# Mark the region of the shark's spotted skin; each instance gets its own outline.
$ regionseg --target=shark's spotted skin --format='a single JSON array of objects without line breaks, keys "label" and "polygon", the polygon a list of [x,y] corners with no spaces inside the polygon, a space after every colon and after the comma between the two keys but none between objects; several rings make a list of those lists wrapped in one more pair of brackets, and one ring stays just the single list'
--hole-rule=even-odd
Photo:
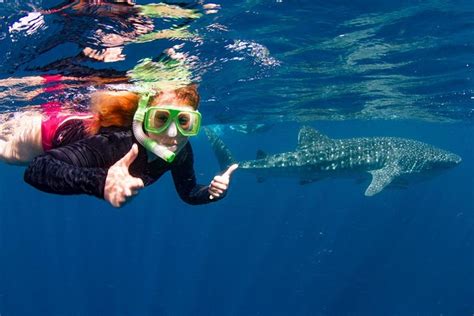
[{"label": "shark's spotted skin", "polygon": [[[365,172],[372,174],[372,181],[365,192],[365,196],[371,196],[380,192],[395,179],[406,176],[426,173],[455,166],[461,162],[461,158],[457,155],[422,142],[409,139],[390,137],[356,138],[344,139],[332,139],[309,127],[303,127],[299,132],[297,149],[295,151],[270,155],[259,152],[256,160],[239,162],[240,169],[248,170],[256,174],[260,178],[271,176],[292,176],[300,178],[302,183],[308,183],[326,177],[341,175],[350,175]],[[205,129],[222,169],[234,161],[229,150],[212,130]]]}]

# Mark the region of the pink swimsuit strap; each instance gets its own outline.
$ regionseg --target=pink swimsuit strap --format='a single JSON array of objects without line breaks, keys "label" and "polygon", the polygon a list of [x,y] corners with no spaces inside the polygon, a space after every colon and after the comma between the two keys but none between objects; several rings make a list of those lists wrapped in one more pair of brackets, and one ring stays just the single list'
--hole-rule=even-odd
[{"label": "pink swimsuit strap", "polygon": [[53,108],[45,110],[46,118],[42,122],[41,128],[42,144],[44,152],[53,148],[53,144],[54,138],[59,127],[66,121],[70,119],[85,119],[92,118],[92,115],[87,113],[76,113],[64,114],[60,112],[60,108]]},{"label": "pink swimsuit strap", "polygon": [[41,76],[44,80],[46,84],[54,82],[57,82],[62,80],[63,76],[59,74],[55,74],[57,75],[43,75]]},{"label": "pink swimsuit strap", "polygon": [[55,75],[42,75],[43,81],[44,79],[44,84],[47,85],[43,90],[45,91],[43,92],[51,92],[64,89],[64,84],[61,83],[63,76],[59,74]]}]

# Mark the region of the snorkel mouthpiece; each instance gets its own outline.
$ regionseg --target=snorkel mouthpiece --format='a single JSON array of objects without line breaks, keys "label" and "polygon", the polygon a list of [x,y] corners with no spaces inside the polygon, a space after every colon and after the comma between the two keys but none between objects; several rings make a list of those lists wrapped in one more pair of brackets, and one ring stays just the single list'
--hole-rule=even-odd
[{"label": "snorkel mouthpiece", "polygon": [[164,146],[159,144],[155,141],[146,135],[143,130],[143,124],[145,113],[146,107],[149,101],[150,94],[143,94],[140,98],[137,110],[134,115],[133,121],[132,128],[134,135],[138,142],[142,145],[149,151],[153,153],[157,156],[169,163],[173,162],[176,156],[176,154],[168,149]]},{"label": "snorkel mouthpiece", "polygon": [[143,146],[148,150],[152,152],[156,155],[164,160],[169,163],[173,162],[176,156],[177,155],[173,152],[169,150],[164,146],[159,144],[155,141],[148,137],[143,140]]}]

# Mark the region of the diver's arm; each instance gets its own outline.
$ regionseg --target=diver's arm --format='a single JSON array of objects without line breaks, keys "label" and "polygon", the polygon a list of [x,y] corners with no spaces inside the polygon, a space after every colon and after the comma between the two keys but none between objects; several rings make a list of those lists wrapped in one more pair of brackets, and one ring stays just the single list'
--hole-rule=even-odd
[{"label": "diver's arm", "polygon": [[63,194],[87,194],[96,196],[100,198],[104,198],[104,188],[107,176],[108,168],[125,155],[132,144],[132,139],[124,133],[118,132],[105,135],[96,135],[49,151],[35,158],[26,169],[24,176],[24,181],[44,192]]},{"label": "diver's arm", "polygon": [[192,205],[207,204],[218,200],[224,197],[224,195],[217,199],[211,199],[208,191],[209,187],[206,185],[197,184],[194,169],[194,160],[191,145],[188,143],[178,155],[177,159],[179,159],[172,168],[172,174],[176,189],[181,199],[185,202]]},{"label": "diver's arm", "polygon": [[46,153],[34,159],[27,168],[24,174],[24,178],[25,182],[40,190],[45,192],[65,195],[78,194],[86,194],[93,195],[100,198],[104,198],[104,187],[107,174],[107,169],[103,168],[89,168],[77,167],[60,160],[48,153]]}]

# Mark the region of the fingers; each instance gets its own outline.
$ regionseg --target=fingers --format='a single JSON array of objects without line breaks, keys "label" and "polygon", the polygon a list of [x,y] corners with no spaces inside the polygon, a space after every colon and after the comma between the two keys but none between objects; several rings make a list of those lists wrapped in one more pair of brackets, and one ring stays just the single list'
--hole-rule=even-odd
[{"label": "fingers", "polygon": [[127,184],[124,187],[124,191],[129,192],[137,192],[144,187],[144,184],[142,179],[138,178],[130,177]]},{"label": "fingers", "polygon": [[221,175],[225,177],[230,177],[235,170],[239,167],[238,164],[233,164]]},{"label": "fingers", "polygon": [[231,179],[227,176],[216,176],[211,182],[208,191],[210,194],[209,198],[212,200],[212,199],[220,197],[226,191],[227,191],[230,180]]},{"label": "fingers", "polygon": [[219,198],[226,190],[227,192],[228,185],[217,182],[213,180],[210,185],[208,189],[209,195],[210,193],[209,199]]},{"label": "fingers", "polygon": [[219,195],[223,194],[225,190],[219,189],[215,187],[209,187],[208,191],[212,194]]},{"label": "fingers", "polygon": [[143,188],[144,187],[144,183],[143,183],[142,179],[138,178],[134,178],[134,179],[133,183],[130,184],[129,189],[133,191],[138,191],[138,190]]},{"label": "fingers", "polygon": [[125,187],[121,189],[117,187],[114,195],[113,193],[113,197],[108,201],[115,207],[121,207],[127,203],[132,199],[139,193],[139,189],[143,188],[143,181],[140,179],[136,179],[136,177],[134,183],[129,186]]},{"label": "fingers", "polygon": [[133,193],[131,189],[132,188],[125,188],[123,194],[124,198],[128,198],[132,196],[133,194]]},{"label": "fingers", "polygon": [[128,197],[124,197],[118,198],[112,202],[111,203],[113,207],[119,208],[123,206],[129,202],[129,201],[135,197],[133,194],[132,196]]},{"label": "fingers", "polygon": [[[128,174],[128,168],[114,167],[110,168],[107,176],[105,185],[104,190],[104,199],[108,201],[112,205],[115,207],[120,207],[131,199],[138,194],[139,190],[144,187],[144,181],[140,178],[136,178]],[[134,160],[133,156],[125,157],[130,154],[134,154],[134,149],[137,149],[132,146],[132,150],[122,159],[128,158]],[[122,172],[121,173],[122,169],[127,169],[126,173]]]},{"label": "fingers", "polygon": [[117,208],[121,207],[121,203],[119,201],[115,200],[114,201],[110,201],[111,205],[116,208]]},{"label": "fingers", "polygon": [[238,164],[233,164],[221,175],[215,176],[213,180],[212,180],[208,190],[209,194],[210,194],[209,199],[212,200],[219,197],[226,191],[227,191],[229,183],[230,183],[230,178],[233,172],[238,168]]},{"label": "fingers", "polygon": [[227,178],[227,181],[219,181],[219,179],[216,180],[217,176],[212,182],[211,180],[211,187],[212,189],[221,190],[226,190],[228,187],[229,182]]},{"label": "fingers", "polygon": [[227,188],[227,185],[220,183],[215,181],[215,177],[213,181],[212,179],[210,186],[209,184],[208,193],[210,194],[209,199],[212,200],[215,198],[216,198],[220,197],[221,193],[222,195],[224,191],[222,188],[224,187]]},{"label": "fingers", "polygon": [[132,147],[128,153],[121,159],[119,161],[125,165],[127,167],[129,167],[131,165],[138,155],[138,148],[137,144],[133,144]]},{"label": "fingers", "polygon": [[143,180],[139,178],[135,178],[131,177],[128,184],[123,187],[122,192],[119,192],[119,195],[122,197],[128,198],[138,194],[139,190],[143,188],[144,186]]},{"label": "fingers", "polygon": [[209,194],[209,199],[212,200],[216,198],[219,198],[221,194],[218,193],[213,191],[209,188],[209,190],[208,191],[210,195]]}]

